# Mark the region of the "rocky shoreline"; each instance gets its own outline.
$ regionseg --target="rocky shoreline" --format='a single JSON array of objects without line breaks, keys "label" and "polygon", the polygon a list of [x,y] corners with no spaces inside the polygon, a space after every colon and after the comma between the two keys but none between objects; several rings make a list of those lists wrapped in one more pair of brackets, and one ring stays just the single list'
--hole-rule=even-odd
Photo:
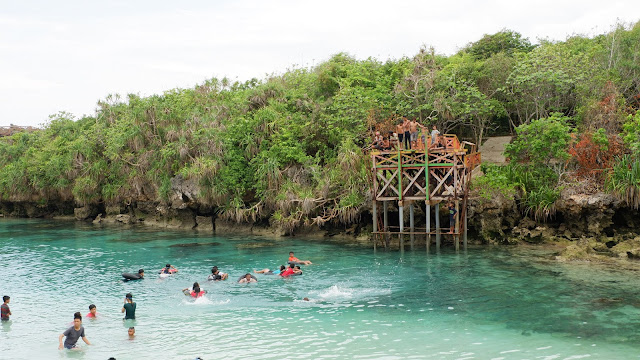
[{"label": "rocky shoreline", "polygon": [[[488,199],[475,195],[470,198],[468,211],[469,217],[469,238],[471,243],[503,245],[528,244],[551,244],[565,247],[557,254],[557,260],[564,261],[582,260],[593,261],[606,261],[610,259],[640,259],[640,213],[626,206],[612,195],[603,193],[589,194],[575,194],[563,193],[556,203],[555,215],[547,221],[537,221],[519,211],[516,197],[494,196]],[[213,234],[247,234],[277,237],[293,235],[306,238],[335,238],[345,242],[371,246],[372,217],[369,211],[362,211],[359,223],[350,226],[326,224],[322,227],[312,226],[297,228],[293,234],[273,226],[267,221],[237,223],[220,215],[220,210],[200,203],[197,196],[197,187],[182,181],[172,182],[172,194],[169,202],[140,201],[118,206],[91,205],[77,206],[71,201],[46,202],[26,201],[0,202],[0,217],[52,218],[65,218],[102,224],[114,224],[126,226],[145,226],[169,229],[181,229]],[[424,204],[416,204],[417,227],[424,216]],[[397,210],[391,206],[389,217],[397,222]],[[417,245],[424,244],[423,238],[418,236]]]}]

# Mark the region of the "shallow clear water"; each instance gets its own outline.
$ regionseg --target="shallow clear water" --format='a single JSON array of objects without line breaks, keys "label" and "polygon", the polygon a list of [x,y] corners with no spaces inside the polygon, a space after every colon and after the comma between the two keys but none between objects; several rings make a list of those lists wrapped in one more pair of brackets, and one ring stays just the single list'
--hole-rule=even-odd
[{"label": "shallow clear water", "polygon": [[[424,250],[412,252],[380,252],[331,242],[239,236],[221,237],[191,233],[95,227],[87,224],[25,220],[1,219],[0,224],[0,265],[2,269],[1,293],[11,295],[12,321],[0,324],[0,358],[5,359],[125,359],[245,359],[316,358],[363,359],[640,359],[640,282],[636,268],[621,269],[599,265],[561,264],[549,260],[546,250],[519,248],[476,248],[458,254],[445,248],[440,254],[426,254]],[[97,304],[99,319],[83,321],[87,337],[93,344],[78,352],[58,351],[58,335],[70,325],[75,310],[86,314],[90,303]],[[302,259],[311,259],[315,264],[304,267],[304,276],[289,279],[260,275],[256,284],[237,284],[234,280],[248,271],[284,264],[291,249]],[[132,292],[137,305],[136,338],[130,341],[120,311],[125,293]],[[179,292],[197,280],[209,294],[195,302]],[[231,274],[228,281],[208,284],[205,279],[214,264]],[[139,268],[147,269],[146,280],[122,283],[121,272],[134,272]],[[154,273],[169,261],[181,272],[164,280]]]}]

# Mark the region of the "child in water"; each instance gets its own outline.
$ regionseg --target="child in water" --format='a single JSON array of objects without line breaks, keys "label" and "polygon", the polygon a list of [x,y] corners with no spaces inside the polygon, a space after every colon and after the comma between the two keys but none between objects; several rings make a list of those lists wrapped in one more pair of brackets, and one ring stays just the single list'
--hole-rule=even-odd
[{"label": "child in water", "polygon": [[0,317],[2,321],[7,321],[11,318],[8,317],[12,314],[8,305],[10,301],[10,297],[6,295],[4,296],[3,297],[3,303],[0,307]]},{"label": "child in water", "polygon": [[254,283],[258,281],[250,275],[252,274],[247,273],[244,277],[239,280],[238,283]]},{"label": "child in water", "polygon": [[296,257],[294,256],[294,252],[290,252],[289,255],[289,260],[287,260],[291,263],[292,262],[305,265],[309,265],[313,263],[312,262],[308,260],[300,260]]},{"label": "child in water", "polygon": [[96,305],[92,304],[90,305],[89,306],[89,313],[84,317],[89,318],[93,318],[95,319],[97,314],[97,310]]},{"label": "child in water", "polygon": [[277,270],[271,270],[267,268],[266,268],[262,270],[257,270],[259,271],[254,270],[254,273],[257,273],[265,275],[277,275],[286,270],[286,268],[284,265],[280,265],[279,269]]},{"label": "child in water", "polygon": [[125,302],[122,309],[121,308],[121,312],[126,312],[124,318],[125,320],[130,319],[135,319],[135,316],[136,304],[132,299],[132,295],[131,293],[127,293],[125,297]]},{"label": "child in water", "polygon": [[203,290],[201,290],[198,282],[195,282],[192,287],[193,288],[187,288],[182,290],[185,295],[189,295],[194,298],[198,298],[204,296],[206,292]]},{"label": "child in water", "polygon": [[[70,349],[77,349],[76,345],[77,341],[81,338],[87,345],[91,345],[85,335],[84,327],[82,325],[82,317],[79,311],[74,314],[74,325],[66,330],[65,332],[59,335],[59,349],[62,350],[63,348]],[[62,338],[66,337],[63,345]]]},{"label": "child in water", "polygon": [[162,274],[170,274],[178,272],[178,269],[174,266],[170,264],[166,264],[165,268],[161,269],[160,272]]}]

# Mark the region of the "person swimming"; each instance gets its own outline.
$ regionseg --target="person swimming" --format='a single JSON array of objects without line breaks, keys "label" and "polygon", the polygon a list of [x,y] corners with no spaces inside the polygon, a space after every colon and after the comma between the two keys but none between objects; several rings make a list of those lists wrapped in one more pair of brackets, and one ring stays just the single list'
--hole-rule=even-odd
[{"label": "person swimming", "polygon": [[89,313],[86,315],[84,316],[87,318],[96,318],[97,314],[97,310],[96,305],[92,304],[90,304],[89,307]]},{"label": "person swimming", "polygon": [[294,256],[294,252],[291,251],[289,254],[289,258],[288,262],[291,263],[295,263],[304,265],[308,265],[312,264],[312,262],[308,260],[300,260],[296,257]]},{"label": "person swimming", "polygon": [[178,269],[170,264],[166,264],[166,266],[158,272],[161,274],[172,274],[178,272]]},{"label": "person swimming", "polygon": [[250,273],[246,273],[243,277],[239,279],[238,283],[253,283],[257,282],[257,278],[256,280]]},{"label": "person swimming", "polygon": [[280,265],[279,269],[277,270],[273,270],[273,271],[267,268],[258,271],[254,270],[254,274],[255,273],[266,275],[278,275],[282,272],[286,270],[286,268],[284,265]]},{"label": "person swimming", "polygon": [[208,276],[207,280],[210,281],[216,281],[227,280],[228,276],[228,274],[227,273],[223,273],[219,271],[217,266],[213,266],[211,270],[211,274]]},{"label": "person swimming", "polygon": [[294,275],[295,271],[294,270],[295,266],[294,263],[291,263],[289,267],[284,271],[280,273],[280,276],[283,277],[288,277]]},{"label": "person swimming", "polygon": [[206,293],[206,291],[200,289],[199,283],[195,281],[192,287],[193,288],[187,288],[182,290],[185,295],[189,295],[194,298],[198,298],[204,296]]},{"label": "person swimming", "polygon": [[139,269],[137,274],[125,273],[121,274],[123,275],[125,283],[126,281],[135,280],[139,280],[144,278],[144,269]]}]

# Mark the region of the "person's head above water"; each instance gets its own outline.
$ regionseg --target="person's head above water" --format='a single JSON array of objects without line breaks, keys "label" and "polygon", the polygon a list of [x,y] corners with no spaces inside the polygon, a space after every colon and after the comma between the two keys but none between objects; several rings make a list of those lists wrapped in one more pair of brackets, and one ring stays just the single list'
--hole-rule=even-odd
[{"label": "person's head above water", "polygon": [[292,252],[291,250],[289,253],[290,256],[293,256],[294,254],[293,250]]},{"label": "person's head above water", "polygon": [[289,264],[290,269],[291,268],[294,268],[295,267],[295,263],[293,263]]},{"label": "person's head above water", "polygon": [[167,265],[164,267],[169,268],[172,266],[170,264],[165,264]]},{"label": "person's head above water", "polygon": [[135,335],[135,327],[129,327],[128,330],[128,334],[131,338],[132,337]]},{"label": "person's head above water", "polygon": [[89,310],[91,314],[95,315],[97,310],[96,307],[96,305],[92,304],[90,305],[89,306]]},{"label": "person's head above water", "polygon": [[81,325],[82,321],[82,317],[80,313],[81,312],[75,312],[74,315],[74,327],[77,329],[79,329]]},{"label": "person's head above water", "polygon": [[213,266],[211,270],[212,273],[215,274],[218,272],[218,268],[217,266]]},{"label": "person's head above water", "polygon": [[283,271],[287,268],[283,265],[280,265],[280,270]]},{"label": "person's head above water", "polygon": [[131,293],[127,293],[125,296],[126,300],[131,301],[132,301],[132,295]]},{"label": "person's head above water", "polygon": [[139,268],[138,273],[140,276],[144,276],[144,269],[140,269]]},{"label": "person's head above water", "polygon": [[245,277],[245,279],[249,280],[251,279],[251,275],[250,273],[246,273],[244,277]]}]

